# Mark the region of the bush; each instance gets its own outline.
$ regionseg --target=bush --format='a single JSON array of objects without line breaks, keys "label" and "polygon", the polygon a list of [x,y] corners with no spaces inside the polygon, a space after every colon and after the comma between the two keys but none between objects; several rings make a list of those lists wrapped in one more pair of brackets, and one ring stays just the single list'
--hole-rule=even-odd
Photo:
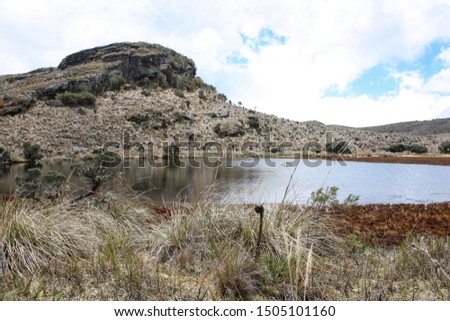
[{"label": "bush", "polygon": [[41,154],[41,150],[39,145],[37,144],[32,144],[29,142],[24,142],[23,145],[23,154],[26,161],[33,164],[42,159],[43,155]]},{"label": "bush", "polygon": [[330,153],[341,154],[352,154],[352,152],[350,148],[349,149],[349,144],[347,141],[341,140],[340,141],[336,141],[331,143],[327,143],[326,146],[326,151]]},{"label": "bush", "polygon": [[441,143],[439,147],[439,151],[446,154],[450,153],[450,141],[446,141],[442,143]]},{"label": "bush", "polygon": [[8,150],[4,147],[0,145],[0,165],[9,164],[11,163],[10,154]]},{"label": "bush", "polygon": [[96,100],[96,96],[91,93],[84,91],[83,92],[77,93],[68,92],[62,93],[57,95],[57,99],[58,99],[66,106],[76,107],[79,106],[84,106],[86,107],[95,106]]},{"label": "bush", "polygon": [[111,71],[108,75],[108,84],[109,90],[115,91],[120,89],[126,82],[125,78],[123,77],[121,72],[117,70],[113,70],[115,71]]},{"label": "bush", "polygon": [[386,150],[393,153],[401,153],[405,151],[406,150],[406,146],[403,144],[395,144],[390,146],[386,149]]},{"label": "bush", "polygon": [[112,179],[116,176],[118,172],[117,167],[117,161],[119,160],[116,154],[107,151],[99,150],[95,152],[95,157],[86,157],[82,162],[78,163],[73,166],[74,172],[79,177],[88,184],[90,188],[90,193],[86,195],[88,196],[98,191],[103,184]]},{"label": "bush", "polygon": [[61,194],[66,177],[60,172],[52,171],[42,174],[40,168],[31,168],[26,171],[23,176],[16,178],[18,186],[19,195],[23,197],[35,198],[44,199],[55,199]]},{"label": "bush", "polygon": [[420,154],[428,153],[428,149],[424,146],[416,144],[414,144],[407,147],[407,148],[411,153]]},{"label": "bush", "polygon": [[328,206],[333,207],[340,205],[343,206],[352,206],[357,205],[359,200],[359,196],[350,194],[344,199],[342,203],[340,203],[337,197],[337,193],[339,188],[335,186],[331,186],[326,188],[327,189],[319,188],[318,190],[311,193],[311,199],[312,205],[321,208]]}]

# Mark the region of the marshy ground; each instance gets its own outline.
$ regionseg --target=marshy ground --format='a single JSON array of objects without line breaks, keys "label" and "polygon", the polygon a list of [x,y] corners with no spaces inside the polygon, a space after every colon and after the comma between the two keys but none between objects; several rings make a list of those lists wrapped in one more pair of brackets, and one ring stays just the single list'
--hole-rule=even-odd
[{"label": "marshy ground", "polygon": [[0,278],[0,299],[7,300],[274,300],[449,300],[450,278],[450,204],[410,205],[319,206],[309,207],[275,204],[265,206],[260,254],[256,255],[258,245],[259,217],[252,206],[214,202],[212,195],[205,195],[202,201],[194,204],[178,204],[162,208],[144,202],[133,194],[108,194],[75,202],[68,196],[52,201],[39,201],[16,198],[3,199],[0,203],[0,242],[2,246],[3,266]]}]

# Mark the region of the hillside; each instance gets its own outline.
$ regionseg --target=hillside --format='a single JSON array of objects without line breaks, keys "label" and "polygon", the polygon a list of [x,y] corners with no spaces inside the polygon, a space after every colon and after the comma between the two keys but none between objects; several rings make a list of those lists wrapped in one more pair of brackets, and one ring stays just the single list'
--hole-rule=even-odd
[{"label": "hillside", "polygon": [[[21,148],[23,142],[28,141],[40,144],[46,157],[70,157],[79,152],[91,151],[109,142],[116,142],[117,147],[122,146],[135,152],[141,148],[148,149],[148,142],[152,143],[156,154],[162,155],[166,149],[160,142],[170,142],[201,152],[207,149],[210,142],[219,143],[221,148],[239,152],[243,143],[247,143],[243,148],[246,153],[280,152],[293,153],[299,152],[308,143],[326,144],[326,132],[331,129],[318,122],[297,122],[254,111],[234,104],[212,86],[204,83],[197,75],[194,61],[163,46],[144,43],[119,43],[80,51],[68,56],[56,68],[44,68],[24,74],[0,76],[0,144],[6,147],[15,159],[22,159]],[[444,139],[448,139],[449,135],[417,135],[410,133],[382,133],[336,126],[332,131],[333,140],[343,139],[351,142],[357,154],[382,154],[386,146],[397,143],[426,145],[433,153]],[[313,146],[319,152],[324,150]],[[129,141],[123,139],[129,135]]]},{"label": "hillside", "polygon": [[388,133],[407,133],[419,135],[438,134],[446,134],[450,133],[450,118],[444,118],[440,119],[436,119],[427,121],[418,121],[404,122],[385,125],[379,126],[367,127],[361,129],[377,132]]}]

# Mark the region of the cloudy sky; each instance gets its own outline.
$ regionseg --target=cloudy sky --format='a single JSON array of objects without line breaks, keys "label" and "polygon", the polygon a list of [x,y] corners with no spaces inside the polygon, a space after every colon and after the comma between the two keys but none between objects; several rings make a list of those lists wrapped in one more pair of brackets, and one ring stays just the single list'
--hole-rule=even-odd
[{"label": "cloudy sky", "polygon": [[344,0],[238,0],[215,1],[211,0],[129,0],[125,1],[111,0],[102,1],[90,0],[0,0],[0,74],[19,73],[45,66],[56,66],[66,55],[82,49],[123,41],[143,41],[162,44],[195,59],[199,76],[225,94],[236,103],[240,101],[246,107],[296,120],[311,120],[355,126],[366,126],[402,121],[450,117],[450,0]]}]

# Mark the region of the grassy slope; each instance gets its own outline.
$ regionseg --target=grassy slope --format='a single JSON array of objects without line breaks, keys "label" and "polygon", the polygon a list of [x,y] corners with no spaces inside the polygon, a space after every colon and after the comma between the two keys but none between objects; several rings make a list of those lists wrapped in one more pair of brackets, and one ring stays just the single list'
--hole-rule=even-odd
[{"label": "grassy slope", "polygon": [[[97,98],[96,111],[85,107],[80,114],[79,108],[46,106],[42,101],[23,115],[11,117],[0,117],[0,145],[6,146],[11,152],[13,158],[20,159],[22,142],[29,141],[40,144],[46,157],[73,156],[73,146],[84,147],[90,150],[112,141],[122,142],[124,132],[130,133],[131,142],[144,143],[149,140],[164,141],[188,141],[193,134],[200,143],[215,141],[223,144],[266,141],[292,143],[291,152],[299,152],[307,142],[318,142],[325,147],[327,127],[319,125],[301,123],[258,112],[254,114],[245,108],[239,107],[224,100],[216,91],[209,89],[200,89],[193,92],[184,91],[182,97],[172,89],[162,90],[152,90],[150,96],[143,96],[140,89],[116,92],[108,92]],[[332,130],[333,140],[344,139],[352,142],[359,154],[385,154],[383,148],[396,143],[426,145],[431,152],[437,152],[437,146],[449,136],[438,135],[420,136],[401,133],[378,133],[355,129],[336,128]],[[244,135],[237,137],[219,137],[214,131],[215,125],[238,121],[244,125]],[[134,115],[149,115],[150,119],[146,124],[140,124],[127,120]],[[228,110],[230,118],[211,118],[208,113]],[[152,125],[162,118],[168,124],[166,129],[153,129]],[[256,117],[259,121],[259,130],[250,127],[248,117]],[[255,146],[250,152],[260,152],[265,150]],[[193,116],[193,120],[185,119],[186,115]]]}]

